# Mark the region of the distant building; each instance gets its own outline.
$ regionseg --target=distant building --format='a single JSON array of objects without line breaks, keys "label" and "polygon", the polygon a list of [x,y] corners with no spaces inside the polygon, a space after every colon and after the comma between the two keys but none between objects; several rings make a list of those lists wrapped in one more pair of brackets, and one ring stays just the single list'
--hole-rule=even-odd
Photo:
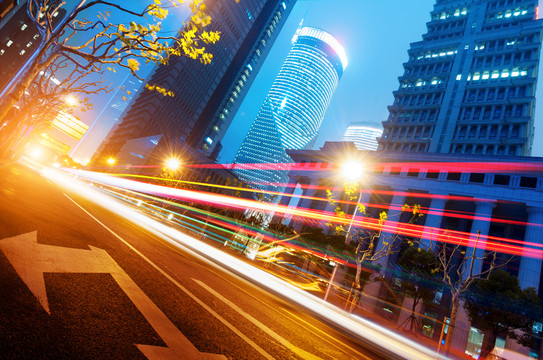
[{"label": "distant building", "polygon": [[[255,77],[294,4],[296,0],[255,0],[239,3],[232,1],[208,1],[206,10],[213,19],[208,29],[221,31],[221,39],[217,44],[208,46],[206,50],[213,54],[213,63],[205,65],[186,57],[174,57],[170,59],[169,64],[156,67],[148,79],[149,83],[159,85],[175,93],[174,97],[164,96],[158,92],[142,89],[129,106],[91,160],[92,166],[103,166],[109,157],[123,158],[124,165],[143,162],[148,165],[162,163],[166,157],[176,154],[182,157],[195,151],[207,156],[211,156],[210,161],[220,148],[220,142],[233,117]],[[137,143],[137,139],[154,138],[160,138],[154,150],[145,154],[132,150],[127,154],[122,152],[126,143]]]},{"label": "distant building", "polygon": [[[237,173],[241,180],[255,188],[276,190],[284,180],[288,163],[292,162],[285,149],[310,149],[314,144],[326,110],[346,66],[347,60],[343,47],[332,35],[320,29],[309,27],[301,27],[296,32],[292,40],[293,45],[256,118],[235,157],[234,161],[238,166]],[[270,167],[256,167],[250,164],[270,164]]]},{"label": "distant building", "polygon": [[400,88],[394,92],[394,102],[389,108],[389,118],[383,122],[384,132],[379,141],[379,149],[389,151],[500,155],[531,155],[534,132],[535,98],[543,28],[542,21],[538,19],[538,0],[517,1],[475,0],[438,0],[435,5],[422,40],[411,44],[409,51],[409,59],[404,65],[405,73],[399,78]]},{"label": "distant building", "polygon": [[383,130],[377,127],[364,122],[357,122],[349,124],[341,141],[350,142],[354,142],[356,146],[359,150],[377,150],[378,145],[377,141],[377,137],[381,137]]}]

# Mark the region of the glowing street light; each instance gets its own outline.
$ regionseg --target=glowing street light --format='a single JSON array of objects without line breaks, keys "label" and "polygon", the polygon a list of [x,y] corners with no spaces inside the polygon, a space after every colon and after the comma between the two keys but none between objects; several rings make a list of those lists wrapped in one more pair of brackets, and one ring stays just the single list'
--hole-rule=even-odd
[{"label": "glowing street light", "polygon": [[361,163],[357,161],[349,160],[342,165],[341,169],[341,173],[343,177],[349,181],[354,182],[359,181],[361,178],[364,172],[364,168],[362,164]]},{"label": "glowing street light", "polygon": [[112,165],[114,165],[116,162],[117,161],[113,158],[108,158],[107,160],[107,164]]},{"label": "glowing street light", "polygon": [[65,97],[65,102],[67,105],[72,107],[77,105],[78,103],[78,101],[76,97],[72,95]]},{"label": "glowing street light", "polygon": [[181,163],[177,158],[171,158],[166,161],[165,166],[168,170],[174,171],[178,169],[180,167]]}]

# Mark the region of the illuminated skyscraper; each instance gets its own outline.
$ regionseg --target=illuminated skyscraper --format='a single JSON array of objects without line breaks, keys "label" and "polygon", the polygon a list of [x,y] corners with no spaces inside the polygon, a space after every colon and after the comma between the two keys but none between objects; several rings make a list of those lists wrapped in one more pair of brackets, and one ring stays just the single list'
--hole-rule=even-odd
[{"label": "illuminated skyscraper", "polygon": [[[135,97],[92,159],[91,165],[102,166],[113,155],[121,165],[148,165],[161,164],[172,150],[187,149],[187,154],[179,154],[187,163],[195,159],[188,159],[190,153],[214,156],[220,149],[220,143],[225,132],[296,1],[292,0],[253,0],[240,2],[215,0],[206,2],[206,10],[213,19],[208,29],[222,32],[220,41],[206,48],[213,56],[213,62],[207,66],[186,57],[172,57],[168,64],[157,66],[147,80],[174,92],[175,96],[171,97],[143,88]],[[139,152],[134,144],[144,144]]]},{"label": "illuminated skyscraper", "polygon": [[271,167],[259,165],[259,169],[243,169],[237,171],[238,176],[251,186],[264,189],[277,189],[277,184],[284,181],[286,168],[291,160],[286,153],[285,149],[311,149],[315,141],[326,110],[341,77],[347,65],[346,53],[340,43],[328,33],[320,29],[309,27],[301,27],[296,32],[292,40],[293,45],[257,116],[233,161],[241,167],[245,164],[272,164]]},{"label": "illuminated skyscraper", "polygon": [[356,146],[359,150],[377,150],[378,144],[376,138],[381,136],[383,131],[375,126],[367,123],[361,122],[355,122],[350,124],[347,128],[343,137],[342,141],[349,142],[354,142]]},{"label": "illuminated skyscraper", "polygon": [[538,0],[517,1],[475,0],[437,0],[422,41],[412,43],[408,52],[409,60],[404,64],[405,74],[399,78],[400,86],[394,93],[394,103],[389,108],[389,117],[384,123],[384,132],[379,141],[379,150],[396,151],[502,155],[530,155],[533,142],[535,98],[542,37],[542,21],[538,19]]}]

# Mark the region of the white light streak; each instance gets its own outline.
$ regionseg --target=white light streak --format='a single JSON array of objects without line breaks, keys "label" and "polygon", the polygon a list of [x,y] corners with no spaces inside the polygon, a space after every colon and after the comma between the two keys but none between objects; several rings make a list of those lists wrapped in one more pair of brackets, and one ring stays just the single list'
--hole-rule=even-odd
[{"label": "white light streak", "polygon": [[[51,168],[43,171],[43,176],[63,187],[103,207],[159,236],[176,247],[205,258],[219,264],[252,281],[279,294],[302,307],[309,309],[323,318],[350,333],[373,343],[396,357],[421,360],[430,359],[446,359],[434,351],[383,327],[364,319],[350,314],[327,303],[323,303],[322,299],[307,293],[270,274],[242,261],[173,228],[156,221],[113,198],[104,194],[80,181],[81,175],[90,175],[82,170],[78,172],[78,179],[74,179],[72,174],[68,174]],[[131,184],[129,189],[142,188],[150,184]],[[95,174],[96,180],[107,180],[106,174]],[[115,179],[122,183],[131,182],[124,179]],[[185,190],[174,189],[181,192]]]}]

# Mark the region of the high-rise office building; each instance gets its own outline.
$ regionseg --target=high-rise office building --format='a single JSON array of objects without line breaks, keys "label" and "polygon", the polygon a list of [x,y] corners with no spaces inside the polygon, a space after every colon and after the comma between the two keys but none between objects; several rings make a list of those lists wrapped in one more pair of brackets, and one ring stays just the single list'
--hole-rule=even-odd
[{"label": "high-rise office building", "polygon": [[[220,146],[220,142],[235,113],[296,0],[251,0],[240,2],[215,0],[206,2],[206,10],[213,19],[208,29],[221,31],[221,39],[215,44],[206,48],[213,56],[212,64],[206,65],[185,57],[171,58],[169,64],[158,66],[148,78],[149,83],[159,85],[175,93],[174,97],[166,97],[157,92],[144,89],[134,99],[112,132],[102,144],[93,158],[90,164],[100,166],[111,156],[117,157],[118,164],[144,163],[149,164],[162,162],[170,149],[181,149],[187,146],[205,155],[213,155]],[[146,148],[146,154],[135,151],[125,152],[121,150],[127,142],[133,143],[146,138],[152,140],[153,152]]]},{"label": "high-rise office building", "polygon": [[[41,40],[40,35],[33,25],[27,13],[27,0],[22,1],[6,0],[0,2],[0,91],[4,89],[37,49]],[[53,26],[66,15],[66,10],[61,8],[53,14]]]},{"label": "high-rise office building", "polygon": [[363,122],[356,122],[349,124],[342,139],[342,141],[355,143],[356,147],[360,150],[377,150],[378,147],[377,138],[382,135],[383,130],[371,124]]},{"label": "high-rise office building", "polygon": [[285,170],[291,161],[286,153],[285,149],[309,149],[313,146],[330,100],[347,65],[347,59],[342,45],[330,34],[320,29],[309,27],[299,27],[292,40],[293,45],[256,118],[235,157],[234,161],[240,169],[246,164],[273,164],[270,169],[266,166],[251,166],[237,171],[238,176],[252,187],[266,189],[276,189],[285,177]]},{"label": "high-rise office building", "polygon": [[405,73],[400,78],[400,87],[394,94],[394,103],[389,108],[389,118],[383,122],[384,132],[379,141],[379,150],[396,151],[500,155],[530,155],[533,141],[535,96],[543,28],[542,22],[538,18],[538,1],[496,0],[437,0],[422,41],[412,43],[408,52],[410,58],[404,65]]}]

